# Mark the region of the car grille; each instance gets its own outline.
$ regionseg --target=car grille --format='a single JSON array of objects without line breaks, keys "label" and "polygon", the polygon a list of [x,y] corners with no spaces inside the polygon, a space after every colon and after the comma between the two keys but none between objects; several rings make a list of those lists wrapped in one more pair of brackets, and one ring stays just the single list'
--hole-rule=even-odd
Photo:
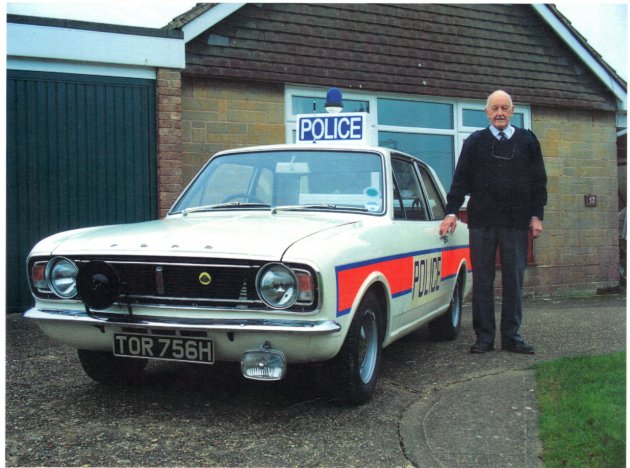
[{"label": "car grille", "polygon": [[148,263],[117,261],[107,261],[120,275],[123,302],[127,299],[133,304],[145,304],[149,305],[172,304],[195,306],[212,306],[233,307],[238,305],[265,308],[256,293],[255,282],[260,265],[225,265],[214,263],[195,264],[191,263]]},{"label": "car grille", "polygon": [[190,259],[138,258],[96,258],[74,257],[73,260],[80,265],[94,260],[106,262],[116,270],[120,281],[121,291],[118,303],[124,305],[168,306],[203,308],[242,308],[267,310],[268,308],[257,296],[255,283],[257,274],[262,264],[255,263],[206,259]]}]

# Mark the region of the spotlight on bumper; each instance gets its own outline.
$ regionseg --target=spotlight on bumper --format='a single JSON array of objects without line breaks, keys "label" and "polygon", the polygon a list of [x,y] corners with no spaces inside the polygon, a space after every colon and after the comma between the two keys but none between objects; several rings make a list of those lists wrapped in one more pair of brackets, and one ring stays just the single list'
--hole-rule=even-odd
[{"label": "spotlight on bumper", "polygon": [[241,359],[241,369],[244,377],[255,380],[280,380],[285,376],[287,364],[285,356],[282,351],[271,349],[270,342],[266,342],[258,349],[246,350]]}]

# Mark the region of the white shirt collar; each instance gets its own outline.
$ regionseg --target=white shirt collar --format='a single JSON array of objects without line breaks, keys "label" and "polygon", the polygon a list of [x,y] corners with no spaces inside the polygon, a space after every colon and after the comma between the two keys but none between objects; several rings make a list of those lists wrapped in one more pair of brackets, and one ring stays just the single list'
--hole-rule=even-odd
[{"label": "white shirt collar", "polygon": [[[512,125],[508,125],[508,126],[503,132],[509,140],[513,135],[515,130],[513,126]],[[500,131],[496,128],[490,124],[489,128],[492,133],[493,133],[494,137],[498,139],[498,135]]]}]

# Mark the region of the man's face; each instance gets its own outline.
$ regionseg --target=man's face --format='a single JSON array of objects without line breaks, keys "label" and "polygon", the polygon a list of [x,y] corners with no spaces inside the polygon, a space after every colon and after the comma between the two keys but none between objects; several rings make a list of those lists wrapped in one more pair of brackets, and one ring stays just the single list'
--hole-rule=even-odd
[{"label": "man's face", "polygon": [[485,110],[491,125],[492,125],[499,130],[504,130],[509,124],[509,122],[513,114],[514,108],[508,96],[500,93],[492,95]]}]

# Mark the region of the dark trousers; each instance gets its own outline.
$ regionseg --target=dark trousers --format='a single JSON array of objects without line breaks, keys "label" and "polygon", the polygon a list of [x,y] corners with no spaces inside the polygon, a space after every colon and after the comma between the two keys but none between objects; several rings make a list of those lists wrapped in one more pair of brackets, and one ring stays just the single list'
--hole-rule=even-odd
[{"label": "dark trousers", "polygon": [[502,302],[500,330],[502,343],[510,344],[523,342],[523,338],[518,334],[522,318],[522,290],[524,271],[526,266],[528,243],[528,231],[508,228],[469,229],[471,258],[473,273],[473,327],[477,336],[477,341],[493,344],[496,332],[494,301],[495,261],[497,245],[500,249],[502,281]]}]

